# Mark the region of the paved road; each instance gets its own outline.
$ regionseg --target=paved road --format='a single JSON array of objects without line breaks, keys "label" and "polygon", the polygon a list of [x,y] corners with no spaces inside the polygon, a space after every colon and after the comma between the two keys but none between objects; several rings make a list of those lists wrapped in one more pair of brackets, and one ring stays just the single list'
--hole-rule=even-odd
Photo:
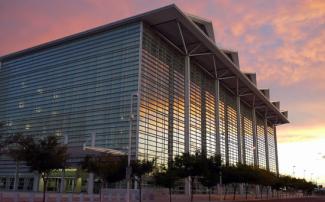
[{"label": "paved road", "polygon": [[[284,199],[280,199],[264,200],[257,200],[243,201],[239,201],[242,202],[255,202],[259,201],[263,202],[261,201],[270,202],[325,202],[325,197],[310,197],[306,198],[298,198]],[[239,202],[238,200],[237,202]]]}]

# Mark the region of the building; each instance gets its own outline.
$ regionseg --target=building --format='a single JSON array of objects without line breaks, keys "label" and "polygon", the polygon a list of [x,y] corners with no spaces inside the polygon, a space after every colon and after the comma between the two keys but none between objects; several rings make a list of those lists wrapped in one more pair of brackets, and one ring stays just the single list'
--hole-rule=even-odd
[{"label": "building", "polygon": [[[256,75],[252,73],[243,73],[239,68],[238,52],[219,48],[214,41],[214,32],[211,21],[185,14],[173,4],[155,10],[44,44],[1,57],[0,76],[0,121],[6,125],[1,130],[2,138],[17,132],[38,136],[53,134],[62,137],[62,142],[68,144],[69,148],[76,151],[84,145],[100,147],[128,153],[129,132],[131,135],[132,158],[148,158],[157,157],[158,163],[164,164],[178,154],[200,150],[210,155],[220,153],[224,164],[234,164],[238,162],[257,165],[262,168],[278,173],[276,130],[277,125],[288,123],[287,112],[280,112],[279,102],[271,102],[268,89],[258,90],[256,82]],[[0,189],[13,189],[15,163],[2,155],[0,163]],[[38,186],[36,176],[28,171],[27,167],[21,166],[18,190],[30,190]],[[53,180],[53,190],[58,190],[60,174]],[[72,155],[71,164],[77,164],[80,160],[77,155]],[[71,177],[66,184],[73,184],[75,179]]]}]

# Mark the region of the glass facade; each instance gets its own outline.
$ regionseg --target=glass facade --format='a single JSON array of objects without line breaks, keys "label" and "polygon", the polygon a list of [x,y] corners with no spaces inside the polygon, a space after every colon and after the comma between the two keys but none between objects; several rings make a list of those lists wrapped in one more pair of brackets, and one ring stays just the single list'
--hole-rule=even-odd
[{"label": "glass facade", "polygon": [[[185,58],[154,33],[149,26],[134,23],[53,46],[43,50],[2,61],[2,67],[0,71],[0,121],[6,124],[1,130],[2,139],[17,132],[40,137],[54,133],[63,140],[67,136],[69,147],[80,147],[84,144],[90,145],[92,133],[96,138],[95,145],[127,152],[128,146],[128,137],[131,123],[132,135],[132,155],[141,159],[157,158],[157,164],[164,164],[185,151],[184,132],[185,116],[184,93]],[[241,103],[241,113],[237,113],[236,97],[220,84],[219,116],[220,148],[217,149],[216,131],[215,80],[198,65],[195,60],[191,59],[190,86],[190,119],[189,149],[191,153],[201,151],[211,156],[219,149],[223,163],[233,165],[239,161],[237,116],[240,116],[243,145],[242,155],[245,164],[254,165],[253,124],[251,106]],[[270,124],[267,129],[268,151],[266,153],[264,120],[257,114],[257,141],[258,165],[262,168],[266,168],[266,159],[269,158],[270,171],[276,172],[274,129]],[[0,180],[5,187],[12,187],[14,162],[4,157],[0,157]],[[25,179],[20,180],[20,187],[32,187],[32,182]],[[27,168],[22,165],[21,172],[28,172]],[[131,97],[137,93],[139,98]],[[2,177],[5,173],[8,177]]]},{"label": "glass facade", "polygon": [[256,125],[257,129],[257,142],[258,162],[258,166],[261,168],[266,169],[266,151],[265,138],[264,123],[263,119],[259,116],[257,114],[256,118],[257,117]]},{"label": "glass facade", "polygon": [[220,87],[219,98],[219,124],[220,142],[220,152],[221,158],[223,163],[226,163],[226,152],[228,148],[227,145],[226,126],[226,106],[225,108],[226,103],[226,99],[225,92],[222,87],[221,89]]},{"label": "glass facade", "polygon": [[226,124],[227,130],[226,128],[227,134],[228,149],[227,147],[228,151],[226,151],[228,156],[227,158],[228,162],[226,163],[230,164],[234,164],[233,165],[237,163],[239,159],[238,156],[238,145],[237,126],[237,106],[236,102],[235,97],[230,95],[231,94],[226,93]]},{"label": "glass facade", "polygon": [[[105,147],[119,150],[127,151],[130,120],[130,112],[131,94],[138,91],[140,30],[140,22],[117,28],[90,36],[71,41],[15,58],[2,61],[2,67],[0,71],[0,121],[5,123],[5,127],[1,129],[2,139],[9,135],[19,132],[39,137],[51,134],[68,138],[69,147],[80,147],[85,143],[89,146],[91,134],[96,134],[96,146]],[[14,163],[4,157],[0,157],[0,174],[14,174]],[[135,142],[136,119],[133,123],[133,142]],[[134,112],[136,112],[136,99],[134,105]],[[22,167],[21,172],[28,171]],[[136,148],[132,148],[134,155]]]},{"label": "glass facade", "polygon": [[241,104],[241,120],[242,126],[243,146],[243,159],[245,164],[250,165],[254,165],[254,152],[253,135],[253,128],[252,115],[252,111],[250,108],[243,104]]},{"label": "glass facade", "polygon": [[[158,157],[158,163],[165,163],[177,155],[184,152],[184,64],[184,57],[180,55],[162,41],[148,28],[144,28],[141,74],[141,91],[139,133],[139,149],[138,154],[140,158],[149,158]],[[191,66],[191,73],[190,96],[191,103],[190,112],[190,152],[193,153],[197,151],[205,152],[209,155],[214,155],[216,151],[215,103],[215,95],[214,80],[204,73],[200,68],[193,63]]]},{"label": "glass facade", "polygon": [[276,173],[277,172],[276,167],[276,156],[275,143],[274,132],[274,128],[268,124],[267,129],[268,146],[268,150],[269,170]]},{"label": "glass facade", "polygon": [[139,130],[139,141],[138,158],[157,158],[157,163],[162,164],[167,163],[168,159],[184,152],[184,60],[182,56],[178,54],[170,48],[153,33],[150,29],[145,27],[143,34],[143,41],[142,56],[140,97],[141,97],[140,105]]}]

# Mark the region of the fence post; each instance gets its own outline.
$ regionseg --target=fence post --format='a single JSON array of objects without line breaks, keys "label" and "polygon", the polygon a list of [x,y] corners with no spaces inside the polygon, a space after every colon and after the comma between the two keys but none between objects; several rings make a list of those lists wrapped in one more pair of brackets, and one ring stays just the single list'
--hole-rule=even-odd
[{"label": "fence post", "polygon": [[68,202],[72,202],[72,193],[69,193],[68,196]]},{"label": "fence post", "polygon": [[83,202],[83,193],[80,193],[79,197],[79,201],[82,202]]},{"label": "fence post", "polygon": [[56,202],[61,202],[62,196],[62,194],[60,193],[56,193]]},{"label": "fence post", "polygon": [[94,194],[92,192],[90,195],[90,202],[94,202]]},{"label": "fence post", "polygon": [[[32,193],[29,193],[29,202],[34,202],[34,192],[30,192]],[[0,199],[0,201],[1,201],[1,200]]]},{"label": "fence post", "polygon": [[13,198],[14,202],[18,202],[19,197],[18,192],[13,192]]}]

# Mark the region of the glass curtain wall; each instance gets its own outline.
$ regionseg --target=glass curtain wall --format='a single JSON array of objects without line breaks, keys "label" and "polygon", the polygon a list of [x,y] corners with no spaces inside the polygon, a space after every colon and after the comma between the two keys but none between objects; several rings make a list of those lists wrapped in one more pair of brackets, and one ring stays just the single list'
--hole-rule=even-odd
[{"label": "glass curtain wall", "polygon": [[139,139],[138,158],[145,159],[157,158],[157,164],[166,164],[168,159],[184,152],[184,58],[169,47],[162,41],[148,28],[144,26],[142,55],[141,78],[141,92],[140,111],[139,134]]},{"label": "glass curtain wall", "polygon": [[256,125],[257,129],[257,142],[258,148],[257,146],[258,152],[258,166],[261,168],[266,169],[266,154],[265,139],[264,122],[263,117],[262,119],[259,115],[255,116],[257,117]]},{"label": "glass curtain wall", "polygon": [[197,151],[201,151],[205,153],[209,156],[214,155],[216,151],[216,142],[215,111],[215,105],[214,100],[215,96],[214,81],[196,65],[192,61],[191,68],[191,90],[190,95],[191,93],[190,128],[190,152],[194,153]]},{"label": "glass curtain wall", "polygon": [[268,147],[269,153],[268,151],[269,157],[268,155],[269,161],[269,167],[270,171],[276,173],[276,155],[274,134],[274,128],[270,125],[268,123],[267,129]]},{"label": "glass curtain wall", "polygon": [[237,114],[236,105],[237,107],[236,101],[234,96],[229,94],[230,93],[226,93],[226,114],[227,112],[226,119],[227,134],[228,148],[228,163],[229,165],[233,165],[237,163],[239,158],[238,157],[238,147],[237,128]]},{"label": "glass curtain wall", "polygon": [[[152,158],[157,157],[158,163],[162,164],[167,163],[167,161],[184,152],[184,57],[175,51],[157,36],[146,26],[144,30],[143,41],[141,79],[141,93],[140,112],[139,135],[139,148],[138,152],[139,158]],[[190,97],[191,101],[190,114],[190,152],[202,151],[210,155],[214,155],[216,150],[215,119],[215,111],[214,96],[215,92],[213,80],[207,75],[192,61],[191,64],[191,82]]]},{"label": "glass curtain wall", "polygon": [[204,84],[205,88],[204,92],[205,100],[205,107],[206,111],[205,115],[206,125],[206,149],[207,155],[210,156],[215,155],[216,151],[216,139],[215,110],[215,89],[214,80],[206,76],[206,80]]},{"label": "glass curtain wall", "polygon": [[[6,124],[0,132],[3,138],[8,135],[18,133],[40,137],[50,135],[55,135],[59,137],[68,137],[68,147],[80,147],[85,143],[90,146],[90,138],[92,133],[96,133],[96,146],[127,151],[130,120],[130,110],[131,94],[138,90],[140,23],[120,27],[104,32],[78,39],[15,58],[10,58],[4,61],[0,73],[0,121]],[[13,173],[15,163],[3,158],[0,164],[0,173]],[[136,119],[133,123],[133,137],[135,137]],[[134,112],[136,112],[136,100],[134,100]],[[134,154],[136,148],[132,148]]]},{"label": "glass curtain wall", "polygon": [[224,89],[220,86],[219,99],[219,124],[220,130],[219,128],[220,138],[220,148],[221,158],[223,163],[226,164],[226,125],[226,93]]},{"label": "glass curtain wall", "polygon": [[241,104],[241,121],[242,125],[243,145],[243,155],[244,163],[248,165],[254,165],[254,154],[253,135],[252,116],[252,111],[250,108],[243,104]]},{"label": "glass curtain wall", "polygon": [[204,91],[201,87],[203,82],[203,76],[201,72],[198,68],[197,66],[191,64],[191,73],[190,96],[190,153],[194,154],[197,151],[202,151],[202,147],[206,146],[201,144],[205,144],[206,143],[201,141],[204,140],[205,136],[204,124],[200,124],[202,123],[202,115],[205,111],[204,107],[205,98]]}]

